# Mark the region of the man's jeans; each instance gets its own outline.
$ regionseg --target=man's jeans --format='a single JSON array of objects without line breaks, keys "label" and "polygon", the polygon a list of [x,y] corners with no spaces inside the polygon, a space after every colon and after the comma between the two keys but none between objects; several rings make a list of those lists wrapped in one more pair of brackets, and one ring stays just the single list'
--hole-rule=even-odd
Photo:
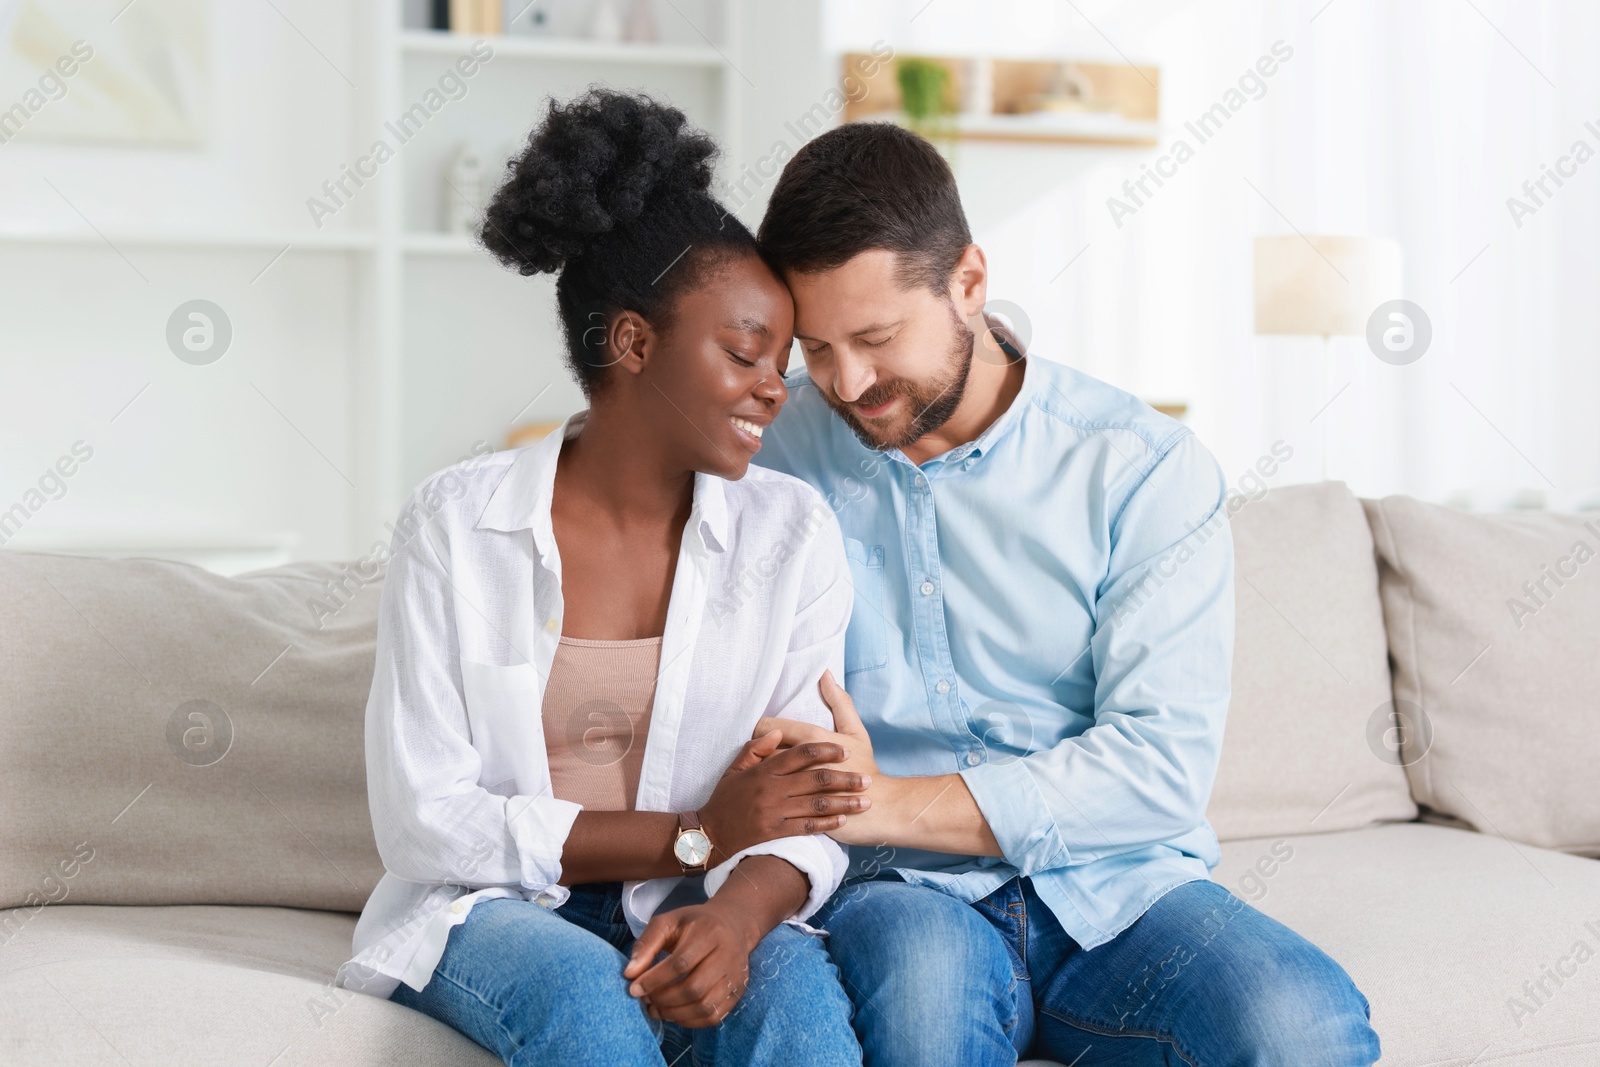
[{"label": "man's jeans", "polygon": [[849,1022],[851,1008],[821,939],[784,924],[773,929],[750,956],[750,985],[736,1008],[716,1027],[692,1030],[648,1018],[621,975],[634,939],[623,916],[620,883],[575,887],[568,901],[557,910],[519,899],[499,898],[478,903],[451,932],[437,969],[420,993],[401,983],[389,999],[445,1022],[516,1067],[540,1065],[707,1065],[861,1065],[861,1053]]},{"label": "man's jeans", "polygon": [[1013,1065],[1019,1055],[1049,1058],[1074,1067],[1170,1065],[1201,1067],[1369,1065],[1379,1057],[1379,1040],[1368,1024],[1368,1003],[1339,965],[1309,942],[1208,880],[1185,883],[1169,891],[1121,935],[1088,951],[1066,934],[1025,877],[1014,879],[974,905],[887,873],[846,883],[811,921],[830,931],[829,947],[857,1009],[855,1025],[870,1067]]}]

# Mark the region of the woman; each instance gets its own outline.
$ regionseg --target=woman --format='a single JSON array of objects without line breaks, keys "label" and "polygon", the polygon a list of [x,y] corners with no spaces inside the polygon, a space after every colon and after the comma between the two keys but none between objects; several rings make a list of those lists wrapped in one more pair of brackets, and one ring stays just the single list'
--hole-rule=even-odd
[{"label": "woman", "polygon": [[839,674],[852,595],[838,524],[819,496],[799,481],[749,465],[782,402],[794,311],[787,290],[757,255],[752,234],[709,195],[711,140],[686,128],[681,112],[635,96],[597,91],[551,110],[490,204],[481,238],[495,256],[524,275],[553,272],[570,364],[591,406],[538,445],[465,462],[429,478],[409,500],[383,590],[375,678],[367,713],[367,767],[376,838],[387,872],[364,909],[340,982],[437,1017],[513,1064],[660,1064],[693,1046],[695,1063],[860,1064],[848,1003],[819,936],[802,922],[836,889],[845,854],[825,834],[867,807],[865,777],[825,768],[846,755],[836,744],[777,753],[778,732],[748,741],[763,713],[832,724],[817,688],[825,669]]}]

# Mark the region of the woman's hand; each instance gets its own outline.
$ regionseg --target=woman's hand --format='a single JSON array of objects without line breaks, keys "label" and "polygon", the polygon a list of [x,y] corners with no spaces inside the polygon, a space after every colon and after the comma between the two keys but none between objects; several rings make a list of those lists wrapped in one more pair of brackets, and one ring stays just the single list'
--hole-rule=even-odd
[{"label": "woman's hand", "polygon": [[828,833],[844,826],[847,816],[866,811],[872,802],[864,794],[871,784],[870,776],[827,766],[844,762],[850,755],[842,745],[826,742],[800,744],[778,752],[782,734],[775,729],[745,744],[699,812],[704,828],[714,847],[712,866],[753,845],[781,837]]},{"label": "woman's hand", "polygon": [[823,831],[842,844],[878,845],[884,843],[892,833],[889,821],[903,805],[898,803],[905,781],[880,772],[876,762],[871,739],[848,693],[826,670],[819,681],[820,693],[834,717],[835,731],[814,724],[784,718],[762,717],[756,725],[756,735],[764,742],[772,731],[781,734],[778,757],[805,747],[822,746],[837,748],[850,754],[835,771],[843,775],[853,775],[875,785],[867,797],[869,807],[876,801],[876,810],[871,814],[841,822],[837,828]]},{"label": "woman's hand", "polygon": [[[636,942],[622,976],[630,980],[629,993],[640,999],[650,1016],[690,1028],[715,1027],[733,1010],[749,984],[749,956],[764,935],[750,915],[741,918],[713,898],[705,904],[687,906],[656,915]],[[660,952],[669,953],[658,962],[651,963]]]}]

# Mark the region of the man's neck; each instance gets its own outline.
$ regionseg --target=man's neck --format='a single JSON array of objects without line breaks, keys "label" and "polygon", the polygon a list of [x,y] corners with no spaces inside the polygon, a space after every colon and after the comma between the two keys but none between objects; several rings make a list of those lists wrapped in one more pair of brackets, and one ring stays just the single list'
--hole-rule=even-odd
[{"label": "man's neck", "polygon": [[975,354],[971,364],[963,397],[954,414],[940,427],[900,450],[913,462],[919,465],[977,438],[1009,408],[1020,392],[1025,374],[1025,360],[1019,358],[1002,365]]}]

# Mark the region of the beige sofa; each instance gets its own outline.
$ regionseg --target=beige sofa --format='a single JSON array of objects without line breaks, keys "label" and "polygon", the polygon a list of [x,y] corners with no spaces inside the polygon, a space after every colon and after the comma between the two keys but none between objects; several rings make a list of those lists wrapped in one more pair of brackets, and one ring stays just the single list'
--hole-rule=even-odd
[{"label": "beige sofa", "polygon": [[[1228,740],[1209,815],[1226,844],[1216,880],[1328,949],[1368,994],[1389,1064],[1600,1064],[1600,862],[1600,796],[1595,786],[1600,735],[1600,521],[1535,513],[1476,517],[1403,498],[1359,502],[1340,483],[1280,489],[1237,508],[1238,633]],[[0,552],[0,753],[0,1063],[492,1065],[494,1057],[441,1024],[397,1006],[330,987],[361,906],[382,870],[368,827],[362,763],[362,715],[373,652],[377,575],[342,565],[301,564],[229,579],[180,564]]]}]

